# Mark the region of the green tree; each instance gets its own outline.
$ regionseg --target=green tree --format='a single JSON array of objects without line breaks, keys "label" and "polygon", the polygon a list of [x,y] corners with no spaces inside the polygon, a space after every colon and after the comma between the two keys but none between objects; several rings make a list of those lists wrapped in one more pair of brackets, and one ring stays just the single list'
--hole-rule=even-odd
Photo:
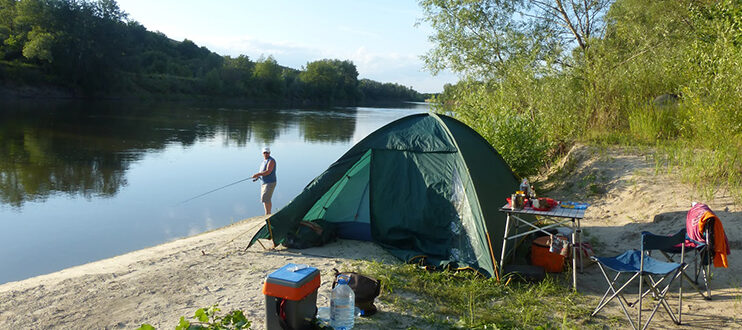
[{"label": "green tree", "polygon": [[283,87],[283,82],[281,78],[282,69],[272,55],[266,58],[262,57],[255,63],[253,74],[254,77],[262,87],[262,90],[270,94],[278,94],[282,93]]},{"label": "green tree", "polygon": [[551,0],[422,0],[420,4],[424,12],[424,20],[430,24],[435,31],[429,38],[435,47],[423,57],[427,67],[434,73],[447,69],[478,79],[498,79],[508,74],[510,66],[532,66],[562,64],[568,64],[569,50],[575,45],[583,51],[588,49],[594,36],[602,31],[601,18],[611,1],[605,0],[571,1]]},{"label": "green tree", "polygon": [[50,33],[38,27],[34,27],[28,34],[28,40],[25,44],[22,52],[24,56],[29,59],[36,59],[46,61],[50,63],[53,61],[52,48],[54,44],[54,36]]},{"label": "green tree", "polygon": [[357,101],[359,97],[358,86],[358,73],[354,64],[350,61],[345,61],[325,59],[308,63],[304,71],[299,75],[299,79],[306,85],[309,91],[309,98],[325,103],[332,103],[337,101],[352,102]]},{"label": "green tree", "polygon": [[16,0],[0,0],[0,59],[5,58],[13,52],[13,50],[18,51],[18,47],[13,47],[14,40],[10,39],[13,36],[15,27],[14,21],[16,16]]}]

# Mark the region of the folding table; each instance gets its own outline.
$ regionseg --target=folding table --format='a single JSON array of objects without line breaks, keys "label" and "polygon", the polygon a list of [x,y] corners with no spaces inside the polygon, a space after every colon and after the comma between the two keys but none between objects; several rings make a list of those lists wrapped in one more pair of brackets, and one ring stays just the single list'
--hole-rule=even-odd
[{"label": "folding table", "polygon": [[[507,214],[500,263],[500,269],[504,269],[504,263],[507,244],[508,241],[540,231],[547,234],[551,234],[545,230],[571,222],[572,232],[572,242],[573,242],[572,255],[573,289],[577,290],[577,258],[580,258],[580,272],[582,272],[582,256],[578,254],[578,248],[581,244],[581,235],[580,220],[584,218],[585,209],[569,208],[564,208],[559,205],[555,206],[549,211],[539,211],[529,207],[518,209],[512,209],[509,204],[506,204],[498,210]],[[538,227],[534,223],[538,221],[529,221],[521,218],[519,215],[533,215],[554,218],[555,223],[542,227]],[[534,229],[522,233],[518,233],[518,227],[522,224],[526,225]],[[509,235],[511,224],[515,224],[515,234]]]}]

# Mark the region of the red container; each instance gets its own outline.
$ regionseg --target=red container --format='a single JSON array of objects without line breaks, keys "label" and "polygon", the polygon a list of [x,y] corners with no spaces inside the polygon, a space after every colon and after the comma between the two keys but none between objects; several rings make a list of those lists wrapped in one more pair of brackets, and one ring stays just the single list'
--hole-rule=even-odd
[{"label": "red container", "polygon": [[531,249],[531,264],[534,265],[543,267],[548,272],[556,273],[557,272],[563,272],[564,269],[565,257],[558,253],[553,253],[549,251],[549,236],[544,236],[537,238],[533,241]]}]

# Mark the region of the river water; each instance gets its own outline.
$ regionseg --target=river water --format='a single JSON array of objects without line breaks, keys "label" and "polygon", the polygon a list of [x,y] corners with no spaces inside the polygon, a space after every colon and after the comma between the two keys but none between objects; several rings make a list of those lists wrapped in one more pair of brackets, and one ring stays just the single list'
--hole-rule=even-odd
[{"label": "river water", "polygon": [[428,105],[408,103],[386,108],[366,107],[299,109],[254,108],[198,104],[95,102],[0,102],[0,222],[3,240],[0,246],[0,283],[19,280],[110,257],[221,227],[243,219],[264,214],[259,198],[259,182],[244,181],[184,203],[188,199],[248,177],[257,171],[262,159],[261,148],[268,145],[277,163],[278,184],[273,199],[274,212],[285,205],[311,181],[353,145],[378,128],[398,118],[428,110]]}]

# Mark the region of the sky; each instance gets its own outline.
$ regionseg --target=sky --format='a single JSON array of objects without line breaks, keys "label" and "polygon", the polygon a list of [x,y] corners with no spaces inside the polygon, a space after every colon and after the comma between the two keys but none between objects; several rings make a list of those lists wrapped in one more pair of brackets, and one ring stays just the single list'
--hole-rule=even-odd
[{"label": "sky", "polygon": [[420,19],[424,16],[416,0],[309,0],[299,1],[277,0],[264,1],[246,0],[219,0],[205,1],[183,0],[117,0],[119,8],[129,14],[129,19],[140,23],[151,31],[159,31],[175,40],[188,39],[221,55],[237,56],[243,54],[254,60],[272,55],[280,65],[301,69],[309,62],[324,59],[350,60],[358,67],[359,79],[366,78],[382,82],[391,82],[411,87],[420,92],[442,92],[444,84],[458,81],[457,76],[449,72],[443,72],[435,76],[425,70],[420,57],[433,47],[427,37],[433,33],[432,28]]}]

